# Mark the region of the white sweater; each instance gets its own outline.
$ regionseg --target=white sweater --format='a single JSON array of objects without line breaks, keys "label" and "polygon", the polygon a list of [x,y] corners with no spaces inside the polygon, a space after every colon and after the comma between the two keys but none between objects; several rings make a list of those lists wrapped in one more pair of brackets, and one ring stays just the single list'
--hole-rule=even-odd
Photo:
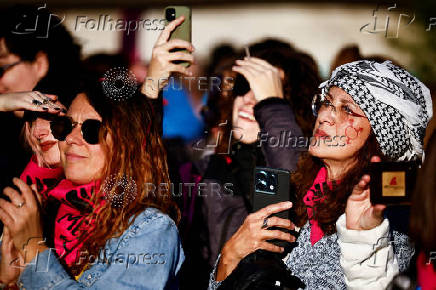
[{"label": "white sweater", "polygon": [[386,219],[378,226],[370,230],[350,230],[346,228],[346,219],[345,214],[341,215],[336,224],[339,245],[341,250],[340,259],[340,263],[344,272],[345,282],[348,289],[370,289],[374,290],[381,289],[386,289],[387,285],[391,282],[394,276],[399,273],[398,261],[394,254],[392,243],[389,234],[389,221]]}]

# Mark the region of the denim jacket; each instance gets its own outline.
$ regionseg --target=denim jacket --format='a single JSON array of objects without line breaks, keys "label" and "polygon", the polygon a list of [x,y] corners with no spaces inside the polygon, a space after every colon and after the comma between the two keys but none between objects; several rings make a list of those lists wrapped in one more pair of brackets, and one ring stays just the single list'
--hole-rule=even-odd
[{"label": "denim jacket", "polygon": [[139,214],[130,227],[118,238],[112,238],[106,244],[104,249],[108,262],[104,262],[102,252],[100,253],[101,259],[97,259],[85,270],[77,281],[69,276],[57,259],[54,249],[48,249],[38,254],[25,268],[21,274],[17,284],[22,289],[79,289],[83,288],[102,289],[178,289],[177,275],[185,258],[177,228],[173,220],[155,208],[148,208]]}]

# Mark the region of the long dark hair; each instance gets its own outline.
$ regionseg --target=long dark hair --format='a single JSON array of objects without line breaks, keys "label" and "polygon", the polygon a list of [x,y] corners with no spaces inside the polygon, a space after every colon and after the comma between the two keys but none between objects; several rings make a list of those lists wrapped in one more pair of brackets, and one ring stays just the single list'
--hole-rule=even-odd
[{"label": "long dark hair", "polygon": [[[371,157],[374,155],[380,156],[382,160],[386,160],[380,149],[375,135],[372,130],[366,142],[355,154],[355,166],[349,169],[343,176],[340,182],[335,183],[335,185],[331,190],[325,186],[324,200],[318,204],[314,216],[324,233],[328,235],[336,232],[335,224],[340,215],[344,213],[347,200],[356,184],[357,184],[364,173],[370,162]],[[301,227],[308,221],[307,208],[303,201],[303,198],[311,186],[318,172],[324,165],[321,159],[310,155],[307,151],[301,155],[297,166],[297,170],[291,175],[291,181],[295,187],[297,199],[295,204],[296,220],[295,222],[297,226]]]},{"label": "long dark hair", "polygon": [[289,103],[293,111],[297,123],[301,129],[304,136],[309,137],[312,135],[312,131],[315,121],[314,117],[311,110],[311,104],[312,98],[317,92],[319,83],[321,82],[319,75],[317,64],[313,58],[307,53],[294,49],[289,43],[273,38],[269,38],[254,44],[249,47],[251,55],[267,61],[270,64],[283,70],[285,76],[283,84],[283,89],[284,97]]},{"label": "long dark hair", "polygon": [[[428,259],[431,251],[436,251],[436,177],[436,133],[433,133],[429,141],[427,150],[426,151],[426,158],[422,167],[419,171],[415,190],[412,198],[412,202],[410,226],[410,234],[415,243],[417,248],[421,250],[426,256]],[[436,271],[436,263],[433,263],[433,265]]]},{"label": "long dark hair", "polygon": [[[70,103],[77,93],[81,68],[81,47],[74,39],[71,34],[62,23],[63,20],[58,17],[42,5],[17,5],[0,10],[0,39],[4,39],[6,47],[9,52],[19,56],[22,61],[34,61],[38,53],[42,52],[47,55],[49,66],[47,74],[40,80],[35,89],[43,92],[57,95],[62,103],[68,107]],[[35,31],[30,32],[16,31],[27,27],[35,27]]]}]

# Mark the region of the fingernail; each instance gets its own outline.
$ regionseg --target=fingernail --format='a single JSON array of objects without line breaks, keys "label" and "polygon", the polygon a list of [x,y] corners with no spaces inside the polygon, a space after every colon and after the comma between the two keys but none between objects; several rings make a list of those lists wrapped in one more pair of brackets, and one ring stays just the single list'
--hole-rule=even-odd
[{"label": "fingernail", "polygon": [[62,109],[61,112],[66,113],[67,113],[67,110],[66,109]]},{"label": "fingernail", "polygon": [[46,107],[42,107],[43,110],[48,110],[48,108]]},{"label": "fingernail", "polygon": [[60,111],[62,109],[58,107],[53,108],[58,111]]}]

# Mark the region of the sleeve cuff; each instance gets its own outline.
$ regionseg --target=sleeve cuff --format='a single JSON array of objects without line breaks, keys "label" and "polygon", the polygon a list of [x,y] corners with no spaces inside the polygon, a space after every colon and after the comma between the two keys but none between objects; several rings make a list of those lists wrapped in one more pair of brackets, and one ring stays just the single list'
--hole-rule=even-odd
[{"label": "sleeve cuff", "polygon": [[219,254],[214,266],[214,267],[210,275],[209,286],[208,290],[214,290],[218,288],[221,285],[222,281],[216,281],[216,274],[218,263],[219,263],[221,254]]},{"label": "sleeve cuff", "polygon": [[27,288],[33,285],[43,285],[48,288],[51,288],[60,283],[66,279],[69,279],[69,277],[57,259],[53,249],[48,249],[38,254],[26,267],[21,274],[18,281],[17,285],[21,288]]},{"label": "sleeve cuff", "polygon": [[344,212],[339,218],[336,223],[337,235],[341,242],[346,243],[360,244],[377,245],[381,243],[379,242],[387,243],[389,235],[389,223],[388,219],[384,219],[382,223],[378,226],[372,229],[368,230],[350,230],[346,228],[346,216]]}]

